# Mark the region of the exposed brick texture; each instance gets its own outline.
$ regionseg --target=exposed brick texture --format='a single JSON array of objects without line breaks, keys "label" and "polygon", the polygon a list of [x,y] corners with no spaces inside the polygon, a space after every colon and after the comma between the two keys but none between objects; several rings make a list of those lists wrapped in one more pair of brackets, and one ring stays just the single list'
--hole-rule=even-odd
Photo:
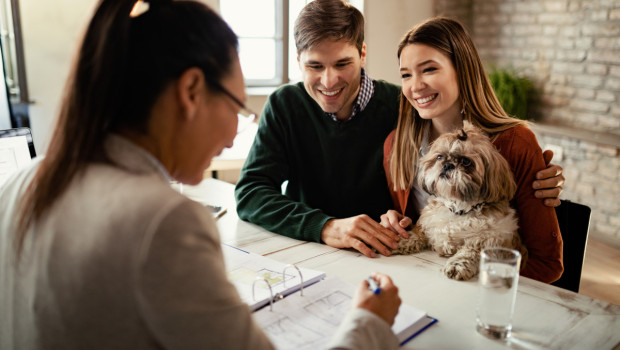
[{"label": "exposed brick texture", "polygon": [[538,140],[543,149],[547,145],[553,145],[562,147],[563,153],[563,159],[554,159],[554,163],[563,165],[566,182],[561,198],[588,205],[592,208],[592,214],[590,230],[593,235],[602,235],[620,245],[620,159],[617,147],[598,144],[573,138],[554,136],[537,133]]},{"label": "exposed brick texture", "polygon": [[435,15],[446,15],[461,20],[471,33],[485,63],[514,69],[534,82],[539,97],[529,117],[543,124],[555,124],[577,128],[593,134],[606,134],[606,142],[598,143],[590,138],[538,134],[539,142],[544,149],[547,144],[562,146],[564,157],[553,161],[564,167],[567,180],[561,197],[588,205],[593,209],[591,233],[613,239],[620,247],[620,11],[620,0],[434,0]]}]

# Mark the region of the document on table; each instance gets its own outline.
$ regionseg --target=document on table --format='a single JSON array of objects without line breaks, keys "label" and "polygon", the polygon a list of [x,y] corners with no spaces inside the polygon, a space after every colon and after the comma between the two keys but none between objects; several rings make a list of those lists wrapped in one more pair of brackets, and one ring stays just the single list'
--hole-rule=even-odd
[{"label": "document on table", "polygon": [[[303,349],[312,350],[321,349],[325,347],[350,309],[352,300],[355,290],[354,286],[338,278],[328,278],[304,289],[302,297],[298,291],[275,303],[272,309],[266,307],[253,313],[253,317],[278,349]],[[401,345],[408,341],[437,321],[423,311],[402,303],[392,329],[397,336]]]},{"label": "document on table", "polygon": [[30,153],[28,147],[28,142],[26,136],[14,136],[16,137],[0,138],[0,186],[2,186],[9,176],[17,170],[29,164],[31,161]]},{"label": "document on table", "polygon": [[243,301],[247,303],[253,311],[270,303],[270,300],[275,300],[285,297],[289,294],[299,290],[301,286],[306,287],[319,281],[325,277],[325,273],[311,269],[294,267],[269,258],[228,245],[222,243],[222,248],[226,265],[228,279],[234,284]]}]

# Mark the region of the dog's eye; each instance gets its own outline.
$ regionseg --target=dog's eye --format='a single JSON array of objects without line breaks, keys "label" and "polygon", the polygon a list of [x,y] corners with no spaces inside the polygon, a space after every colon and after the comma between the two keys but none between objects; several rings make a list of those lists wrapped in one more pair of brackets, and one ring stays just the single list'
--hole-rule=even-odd
[{"label": "dog's eye", "polygon": [[442,160],[443,159],[443,155],[439,154],[441,155],[437,155],[436,160]]},{"label": "dog's eye", "polygon": [[472,163],[470,159],[464,157],[460,159],[461,164],[466,167],[470,166]]}]

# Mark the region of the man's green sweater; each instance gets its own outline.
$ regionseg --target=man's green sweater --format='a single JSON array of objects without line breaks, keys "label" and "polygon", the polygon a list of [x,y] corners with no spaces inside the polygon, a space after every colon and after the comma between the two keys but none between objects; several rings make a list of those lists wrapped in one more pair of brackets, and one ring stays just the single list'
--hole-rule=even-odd
[{"label": "man's green sweater", "polygon": [[[257,134],[235,190],[239,218],[256,224],[272,232],[298,239],[321,242],[321,231],[327,220],[366,214],[376,220],[393,206],[382,164],[383,144],[387,136],[395,127],[398,115],[400,88],[384,81],[375,81],[375,91],[365,109],[348,122],[334,122],[307,93],[302,83],[283,86],[270,95],[260,120]],[[284,196],[281,190],[283,182],[289,180]]]}]

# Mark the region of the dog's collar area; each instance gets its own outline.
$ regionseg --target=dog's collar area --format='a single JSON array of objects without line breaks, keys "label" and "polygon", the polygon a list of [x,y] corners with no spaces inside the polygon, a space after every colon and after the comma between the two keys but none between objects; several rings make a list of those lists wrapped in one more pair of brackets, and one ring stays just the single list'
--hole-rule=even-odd
[{"label": "dog's collar area", "polygon": [[481,208],[485,205],[486,205],[486,202],[481,202],[476,204],[467,210],[462,209],[460,210],[455,210],[453,207],[449,207],[450,210],[453,214],[458,215],[464,215]]}]

